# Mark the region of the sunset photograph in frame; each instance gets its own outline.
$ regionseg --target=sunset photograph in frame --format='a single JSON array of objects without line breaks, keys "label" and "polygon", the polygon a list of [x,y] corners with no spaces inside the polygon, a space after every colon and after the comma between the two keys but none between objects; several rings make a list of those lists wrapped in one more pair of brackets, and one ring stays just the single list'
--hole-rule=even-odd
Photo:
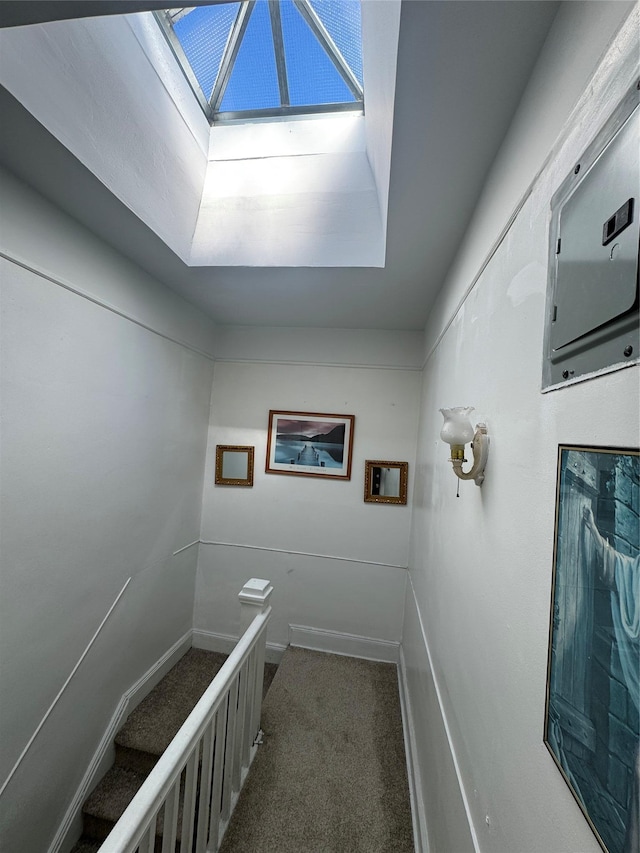
[{"label": "sunset photograph in frame", "polygon": [[281,411],[271,410],[269,414],[266,472],[302,476],[349,480],[351,475],[351,466],[355,416],[349,415]]}]

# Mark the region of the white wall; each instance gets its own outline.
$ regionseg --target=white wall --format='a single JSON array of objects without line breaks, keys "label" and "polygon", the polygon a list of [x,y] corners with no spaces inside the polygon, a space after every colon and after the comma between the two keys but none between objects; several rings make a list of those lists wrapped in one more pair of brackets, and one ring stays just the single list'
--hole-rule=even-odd
[{"label": "white wall", "polygon": [[367,152],[375,178],[384,240],[386,249],[386,236],[395,96],[397,52],[400,24],[400,2],[387,0],[366,0],[361,6],[362,21],[363,69],[365,87]]},{"label": "white wall", "polygon": [[93,17],[5,29],[0,32],[0,66],[3,85],[66,147],[185,261],[189,258],[207,164],[209,124],[177,66],[170,49],[149,12],[138,15]]},{"label": "white wall", "polygon": [[19,182],[2,173],[2,401],[1,480],[2,560],[0,600],[1,760],[0,781],[3,785],[124,585],[131,579],[115,608],[10,779],[2,797],[3,850],[46,851],[124,691],[191,628],[197,547],[175,553],[199,538],[203,470],[213,361],[195,350],[213,350],[214,327],[172,292],[154,281]]},{"label": "white wall", "polygon": [[[405,353],[405,366],[350,367],[344,362],[349,357],[356,365],[371,357],[375,332],[367,342],[358,334],[349,346],[349,332],[328,331],[323,346],[319,335],[312,336],[311,351],[316,363],[311,362],[303,338],[291,330],[283,339],[280,330],[257,330],[264,359],[278,357],[280,361],[217,361],[215,369],[203,503],[202,541],[199,561],[194,620],[195,630],[238,636],[238,611],[234,599],[247,576],[267,577],[274,583],[274,613],[268,637],[270,644],[286,645],[291,623],[330,632],[346,633],[397,645],[401,635],[411,510],[411,506],[364,504],[364,459],[389,459],[409,462],[409,492],[411,496],[421,372],[407,365],[414,353],[415,334],[397,333],[395,350],[387,339],[386,355]],[[269,409],[355,414],[354,449],[351,481],[337,481],[264,473]],[[214,486],[215,447],[218,443],[255,446],[254,488]],[[226,338],[227,351],[233,352],[236,335],[244,336],[241,329]]]},{"label": "white wall", "polygon": [[[151,13],[70,20],[6,29],[0,33],[0,70],[3,84],[39,121],[190,266],[384,266],[400,0],[369,0],[363,11],[363,61],[367,84],[367,114],[356,118],[358,148],[353,146],[353,117],[342,115],[310,120],[314,151],[291,151],[291,138],[300,139],[301,123],[285,122],[276,129],[262,122],[248,127],[211,128]],[[247,151],[243,141],[230,143],[236,151],[229,157],[229,139],[245,138],[261,139],[258,153]],[[274,148],[273,141],[279,135],[286,139]]]},{"label": "white wall", "polygon": [[[418,786],[431,853],[575,851],[595,853],[600,847],[542,742],[553,545],[557,443],[637,446],[639,427],[638,370],[631,368],[544,395],[540,392],[550,197],[638,73],[637,8],[591,80],[592,73],[630,4],[568,3],[562,7],[510,133],[486,183],[484,193],[426,332],[426,364],[424,372],[404,639],[404,667],[413,731]],[[461,483],[459,500],[445,445],[439,439],[442,418],[437,409],[452,405],[476,405],[477,421],[487,421],[492,446],[483,487]],[[551,150],[549,160],[502,243],[479,272],[516,204]]]}]

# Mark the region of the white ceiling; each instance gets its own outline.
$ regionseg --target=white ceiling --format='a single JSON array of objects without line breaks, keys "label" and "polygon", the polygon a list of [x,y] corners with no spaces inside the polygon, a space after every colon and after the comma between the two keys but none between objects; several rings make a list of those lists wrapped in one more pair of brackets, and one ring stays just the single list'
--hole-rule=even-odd
[{"label": "white ceiling", "polygon": [[141,222],[5,91],[0,102],[4,119],[0,142],[0,161],[143,268],[201,308],[219,324],[376,329],[423,329],[431,306],[455,254],[487,174],[514,113],[559,4],[553,2],[404,0],[401,13],[389,201],[386,264],[385,268],[333,268],[187,267],[148,227]]}]

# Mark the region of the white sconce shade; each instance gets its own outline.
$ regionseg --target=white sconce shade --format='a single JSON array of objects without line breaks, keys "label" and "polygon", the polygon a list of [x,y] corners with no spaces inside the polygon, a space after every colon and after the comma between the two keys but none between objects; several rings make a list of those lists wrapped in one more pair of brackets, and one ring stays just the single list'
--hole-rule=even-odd
[{"label": "white sconce shade", "polygon": [[[444,421],[440,434],[441,439],[451,447],[451,461],[454,472],[458,478],[463,480],[472,479],[479,487],[484,480],[484,471],[488,457],[489,441],[486,425],[481,423],[477,424],[474,431],[468,416],[474,411],[473,407],[440,408]],[[466,460],[464,455],[465,445],[470,441],[473,454],[473,464],[470,470],[466,472],[461,469]]]},{"label": "white sconce shade", "polygon": [[440,434],[441,439],[446,443],[453,446],[457,446],[464,445],[472,440],[474,436],[474,430],[469,419],[470,414],[474,411],[474,407],[456,407],[452,408],[441,408],[440,411],[445,419]]}]

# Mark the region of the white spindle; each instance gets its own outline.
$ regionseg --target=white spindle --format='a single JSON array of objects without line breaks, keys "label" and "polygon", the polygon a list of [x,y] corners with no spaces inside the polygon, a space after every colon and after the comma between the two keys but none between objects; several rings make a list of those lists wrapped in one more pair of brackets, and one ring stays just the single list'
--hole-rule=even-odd
[{"label": "white spindle", "polygon": [[238,704],[236,722],[234,750],[233,777],[233,792],[240,791],[243,753],[244,753],[246,709],[247,686],[248,670],[248,659],[240,673],[238,697]]},{"label": "white spindle", "polygon": [[174,853],[177,836],[177,828],[180,788],[180,777],[178,777],[166,799],[164,809],[163,832],[162,853]]},{"label": "white spindle", "polygon": [[244,711],[243,732],[242,768],[243,772],[249,767],[251,760],[253,742],[255,738],[255,734],[252,729],[254,714],[253,710],[255,698],[256,668],[255,646],[248,659],[246,675],[247,677],[247,688]]},{"label": "white spindle", "polygon": [[221,810],[222,790],[224,767],[226,724],[228,701],[228,693],[224,702],[218,710],[216,718],[215,750],[211,808],[209,837],[212,850],[217,852],[220,842],[220,832]]},{"label": "white spindle", "polygon": [[255,686],[252,710],[251,732],[252,742],[256,739],[260,728],[260,723],[262,703],[262,697],[264,678],[265,652],[266,650],[266,622],[260,639],[254,647],[256,657]]},{"label": "white spindle", "polygon": [[185,772],[185,785],[183,807],[181,842],[181,851],[191,851],[193,843],[193,839],[195,820],[195,808],[196,798],[197,776],[199,761],[199,749],[194,748],[188,761]]},{"label": "white spindle", "polygon": [[140,844],[139,849],[139,853],[154,853],[156,832],[156,818],[154,816]]},{"label": "white spindle", "polygon": [[184,788],[180,848],[185,853],[193,850],[194,836],[196,853],[217,853],[247,769],[255,753],[253,743],[259,727],[267,626],[271,613],[269,604],[272,588],[267,580],[251,579],[240,592],[242,635],[235,648],[203,695],[101,847],[101,853],[155,853],[158,812],[163,810],[162,853],[174,853],[177,840],[182,773],[184,769]]},{"label": "white spindle", "polygon": [[226,823],[229,819],[231,811],[231,805],[233,789],[233,771],[235,736],[237,709],[238,683],[238,674],[229,690],[229,695],[225,750],[223,780],[223,786],[221,812],[221,818]]},{"label": "white spindle", "polygon": [[205,853],[208,839],[209,811],[211,788],[211,777],[214,740],[212,727],[209,723],[204,734],[200,781],[200,791],[198,815],[196,853]]}]

